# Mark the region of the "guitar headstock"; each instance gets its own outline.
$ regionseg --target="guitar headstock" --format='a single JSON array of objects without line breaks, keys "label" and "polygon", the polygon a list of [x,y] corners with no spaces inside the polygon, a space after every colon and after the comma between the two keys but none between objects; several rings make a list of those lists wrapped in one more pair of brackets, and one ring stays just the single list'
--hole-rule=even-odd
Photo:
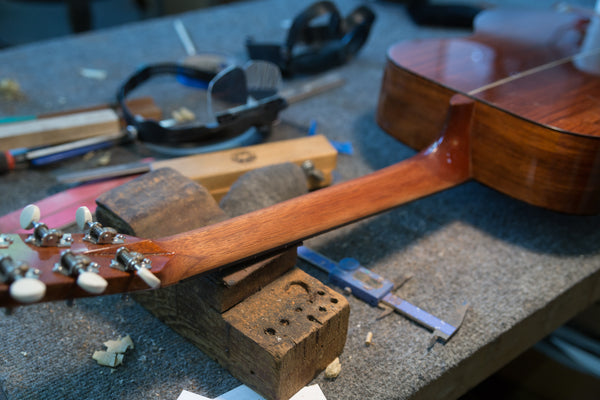
[{"label": "guitar headstock", "polygon": [[40,209],[33,205],[28,205],[21,213],[20,223],[23,229],[32,229],[31,234],[0,234],[0,307],[44,301],[76,298],[103,294],[120,293],[159,287],[161,285],[160,274],[173,254],[166,251],[151,241],[117,233],[114,229],[102,225],[93,221],[90,211],[84,206],[77,211],[76,220],[83,233],[73,234],[50,228],[40,221]]}]

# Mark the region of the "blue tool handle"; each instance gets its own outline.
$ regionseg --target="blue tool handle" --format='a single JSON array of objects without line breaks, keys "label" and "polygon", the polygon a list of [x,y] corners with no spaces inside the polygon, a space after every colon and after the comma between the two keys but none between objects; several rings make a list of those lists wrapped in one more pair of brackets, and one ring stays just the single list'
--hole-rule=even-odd
[{"label": "blue tool handle", "polygon": [[107,141],[72,149],[45,156],[40,157],[30,160],[30,164],[34,166],[41,166],[46,165],[60,161],[78,156],[84,155],[90,152],[103,149],[108,148],[114,145],[116,143],[113,141]]}]

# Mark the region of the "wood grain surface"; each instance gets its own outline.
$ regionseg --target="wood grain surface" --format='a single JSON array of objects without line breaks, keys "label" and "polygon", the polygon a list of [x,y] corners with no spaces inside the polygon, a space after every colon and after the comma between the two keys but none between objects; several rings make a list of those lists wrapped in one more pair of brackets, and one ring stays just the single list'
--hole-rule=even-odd
[{"label": "wood grain surface", "polygon": [[[476,102],[473,118],[470,153],[473,178],[499,191],[534,205],[572,214],[597,214],[600,210],[600,110],[600,76],[578,69],[574,59],[590,55],[579,53],[580,35],[577,16],[551,13],[534,14],[493,11],[482,13],[475,26],[482,29],[467,39],[437,39],[402,42],[390,48],[376,119],[382,128],[411,147],[420,149],[434,141],[445,120],[445,109],[451,96],[457,93],[467,96]],[[532,18],[541,18],[544,23],[525,23]]]}]

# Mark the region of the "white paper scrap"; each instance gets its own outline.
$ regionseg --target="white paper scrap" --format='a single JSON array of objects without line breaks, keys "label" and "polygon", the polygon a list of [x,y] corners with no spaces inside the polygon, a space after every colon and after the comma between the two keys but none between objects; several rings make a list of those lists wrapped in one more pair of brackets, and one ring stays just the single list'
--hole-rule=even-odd
[{"label": "white paper scrap", "polygon": [[[264,400],[264,398],[246,386],[242,385],[214,399],[215,400]],[[305,387],[293,396],[290,400],[326,400],[326,399],[318,384]],[[212,399],[184,390],[176,400],[210,400]]]},{"label": "white paper scrap", "polygon": [[184,390],[183,390],[177,399],[178,400],[210,400],[212,399]]}]

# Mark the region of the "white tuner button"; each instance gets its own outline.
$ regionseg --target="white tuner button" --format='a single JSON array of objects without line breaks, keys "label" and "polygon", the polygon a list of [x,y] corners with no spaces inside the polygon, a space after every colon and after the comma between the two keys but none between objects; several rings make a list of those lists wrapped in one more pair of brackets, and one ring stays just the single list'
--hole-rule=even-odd
[{"label": "white tuner button", "polygon": [[45,294],[46,290],[46,285],[38,279],[30,278],[21,278],[12,283],[10,287],[10,294],[12,298],[22,303],[32,303],[41,300]]},{"label": "white tuner button", "polygon": [[150,287],[154,289],[160,287],[161,283],[160,279],[155,276],[149,269],[142,267],[137,270],[137,275]]},{"label": "white tuner button", "polygon": [[96,273],[87,271],[79,274],[77,280],[77,284],[84,290],[90,293],[95,294],[101,294],[107,288],[108,282],[102,277]]},{"label": "white tuner button", "polygon": [[88,207],[84,206],[77,208],[76,215],[76,222],[80,229],[84,229],[85,228],[87,223],[92,221],[92,215]]},{"label": "white tuner button", "polygon": [[22,211],[20,215],[20,225],[22,229],[29,229],[33,228],[33,223],[40,221],[40,211],[39,207],[33,204],[28,204]]}]

